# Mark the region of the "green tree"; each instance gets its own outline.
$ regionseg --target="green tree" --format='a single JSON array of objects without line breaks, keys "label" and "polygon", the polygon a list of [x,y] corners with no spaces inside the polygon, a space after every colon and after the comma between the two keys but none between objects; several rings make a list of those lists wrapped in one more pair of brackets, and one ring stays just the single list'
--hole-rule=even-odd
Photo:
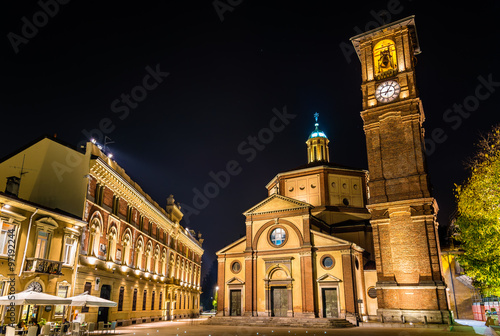
[{"label": "green tree", "polygon": [[457,239],[466,253],[459,257],[459,261],[465,271],[474,281],[477,287],[486,295],[500,295],[500,125],[495,127],[487,135],[483,136],[477,145],[477,151],[467,164],[470,175],[463,185],[456,186],[456,192],[458,215],[455,225],[457,230]]}]

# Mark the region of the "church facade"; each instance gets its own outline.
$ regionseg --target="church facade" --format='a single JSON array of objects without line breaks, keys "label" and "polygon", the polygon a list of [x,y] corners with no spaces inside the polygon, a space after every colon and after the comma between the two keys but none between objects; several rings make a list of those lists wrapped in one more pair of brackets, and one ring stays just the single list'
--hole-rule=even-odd
[{"label": "church facade", "polygon": [[268,197],[245,212],[246,236],[218,251],[218,316],[269,316],[325,318],[342,318],[361,321],[376,320],[381,322],[450,323],[450,313],[442,274],[436,216],[438,210],[436,201],[431,195],[426,167],[423,123],[425,117],[416,86],[415,57],[420,51],[413,15],[351,38],[362,65],[362,117],[366,137],[369,172],[329,163],[328,139],[317,123],[307,142],[308,165],[279,174],[267,184]]},{"label": "church facade", "polygon": [[373,270],[364,271],[364,265],[373,266],[373,246],[369,222],[370,214],[366,208],[367,196],[367,171],[336,165],[329,162],[328,139],[317,123],[307,142],[308,164],[293,170],[278,174],[267,185],[268,197],[244,213],[246,220],[246,236],[217,252],[219,264],[218,275],[219,296],[218,305],[219,315],[230,316],[258,316],[352,318],[358,313],[363,316],[376,315],[377,300],[374,294],[370,297],[367,292],[374,292],[375,279]]}]

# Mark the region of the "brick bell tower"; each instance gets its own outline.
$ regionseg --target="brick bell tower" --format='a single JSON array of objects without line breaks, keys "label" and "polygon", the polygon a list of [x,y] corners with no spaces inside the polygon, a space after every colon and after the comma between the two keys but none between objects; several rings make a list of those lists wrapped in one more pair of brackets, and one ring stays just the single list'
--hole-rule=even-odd
[{"label": "brick bell tower", "polygon": [[421,101],[418,94],[415,75],[416,55],[420,53],[414,17],[412,16],[350,38],[361,62],[362,74],[362,116],[366,138],[369,172],[369,191],[370,195],[368,208],[371,212],[377,275],[378,318],[383,322],[448,323],[450,319],[445,286],[441,272],[439,243],[436,216],[438,209],[436,201],[430,194],[429,179],[425,162],[424,131],[422,126],[425,117]]}]

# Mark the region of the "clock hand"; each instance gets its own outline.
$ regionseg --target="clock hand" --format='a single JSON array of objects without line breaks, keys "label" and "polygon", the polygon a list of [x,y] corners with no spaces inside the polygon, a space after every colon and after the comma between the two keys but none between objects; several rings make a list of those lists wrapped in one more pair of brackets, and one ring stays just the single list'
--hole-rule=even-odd
[{"label": "clock hand", "polygon": [[381,95],[384,96],[385,96],[387,92],[389,89],[389,87],[384,87],[381,91]]}]

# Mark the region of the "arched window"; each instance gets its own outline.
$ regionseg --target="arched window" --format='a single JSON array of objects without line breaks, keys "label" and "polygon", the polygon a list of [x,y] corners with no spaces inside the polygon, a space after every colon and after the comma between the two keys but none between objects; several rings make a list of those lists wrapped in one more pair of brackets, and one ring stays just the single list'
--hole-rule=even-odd
[{"label": "arched window", "polygon": [[175,260],[173,255],[171,252],[170,256],[169,267],[169,271],[168,275],[170,278],[174,278],[175,276]]},{"label": "arched window", "polygon": [[124,265],[130,266],[131,265],[130,260],[130,254],[132,246],[131,239],[131,235],[129,230],[127,230],[123,236],[122,239],[123,250],[122,263]]},{"label": "arched window", "polygon": [[159,245],[156,245],[154,255],[152,270],[153,273],[160,273],[160,270],[158,269],[158,265],[160,258],[160,252]]},{"label": "arched window", "polygon": [[139,237],[136,242],[136,249],[135,247],[136,254],[136,258],[135,265],[136,269],[138,269],[143,270],[142,259],[144,251],[144,242],[142,236],[139,236]]},{"label": "arched window", "polygon": [[146,256],[146,271],[151,272],[152,262],[153,255],[152,252],[152,246],[151,242],[148,242],[145,254]]},{"label": "arched window", "polygon": [[167,276],[168,272],[167,265],[167,253],[166,249],[163,249],[162,253],[161,262],[161,269],[159,273],[164,276]]},{"label": "arched window", "polygon": [[116,228],[115,226],[111,226],[108,233],[107,237],[108,241],[108,251],[107,260],[114,261],[112,262],[116,261],[116,247],[117,233]]},{"label": "arched window", "polygon": [[98,257],[99,254],[100,240],[102,224],[99,213],[95,213],[92,218],[90,222],[90,237],[88,247],[88,255],[94,256]]},{"label": "arched window", "polygon": [[[396,50],[394,41],[389,39],[385,39],[378,42],[374,47],[373,52],[374,68],[374,72],[375,76],[380,75],[386,72],[391,76],[397,69],[397,65]],[[386,77],[385,75],[380,78]]]}]

